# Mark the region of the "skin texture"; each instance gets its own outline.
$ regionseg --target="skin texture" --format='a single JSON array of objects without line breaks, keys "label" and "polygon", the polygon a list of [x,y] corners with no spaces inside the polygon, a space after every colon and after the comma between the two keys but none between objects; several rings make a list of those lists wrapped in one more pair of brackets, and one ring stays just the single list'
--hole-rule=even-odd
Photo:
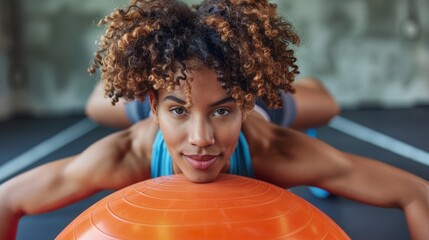
[{"label": "skin texture", "polygon": [[[93,144],[81,154],[43,165],[20,175],[0,185],[0,239],[14,239],[19,218],[24,215],[44,212],[67,205],[102,189],[118,189],[149,178],[151,149],[156,133],[160,129],[164,134],[167,146],[172,153],[175,173],[184,173],[191,181],[202,182],[212,181],[218,173],[228,170],[227,161],[235,144],[240,128],[247,139],[251,153],[256,178],[283,187],[291,187],[301,185],[311,185],[324,188],[335,194],[375,206],[401,208],[405,213],[413,239],[428,239],[429,233],[425,225],[429,220],[429,188],[428,182],[409,173],[374,160],[342,152],[320,141],[293,130],[279,127],[266,121],[258,113],[251,111],[244,114],[234,103],[228,101],[213,105],[228,97],[225,90],[220,88],[213,71],[204,67],[200,69],[189,71],[189,75],[193,80],[190,85],[193,105],[185,107],[186,103],[172,100],[171,96],[181,99],[185,93],[181,87],[172,91],[161,91],[151,94],[151,104],[154,117],[140,122],[127,129],[108,136]],[[202,154],[221,155],[211,166],[203,170],[192,167],[182,154]],[[212,90],[209,97],[205,90],[208,86]]]}]

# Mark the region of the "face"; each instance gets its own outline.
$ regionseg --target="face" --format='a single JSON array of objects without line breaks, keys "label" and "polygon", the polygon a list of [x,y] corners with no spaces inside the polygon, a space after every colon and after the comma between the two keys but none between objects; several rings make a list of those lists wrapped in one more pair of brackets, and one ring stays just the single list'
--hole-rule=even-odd
[{"label": "face", "polygon": [[175,173],[182,173],[190,180],[196,182],[208,182],[214,180],[222,170],[226,172],[229,168],[229,160],[234,150],[237,143],[243,118],[243,114],[241,110],[233,100],[220,85],[215,72],[205,67],[201,67],[197,70],[187,71],[188,78],[192,78],[191,84],[191,92],[192,106],[187,108],[186,106],[186,97],[183,84],[175,90],[171,92],[164,90],[159,90],[156,95],[151,95],[151,105],[154,118],[158,123],[164,137],[167,148],[173,159],[173,166]]}]

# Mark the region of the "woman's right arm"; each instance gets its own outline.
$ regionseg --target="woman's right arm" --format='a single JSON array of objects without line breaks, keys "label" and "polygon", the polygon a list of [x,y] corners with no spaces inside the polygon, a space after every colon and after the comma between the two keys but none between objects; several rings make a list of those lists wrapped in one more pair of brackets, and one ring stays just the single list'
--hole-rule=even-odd
[{"label": "woman's right arm", "polygon": [[0,186],[0,239],[15,239],[16,232],[18,223],[21,216],[29,214],[35,214],[54,209],[78,200],[93,193],[94,189],[81,183],[69,179],[65,176],[64,171],[68,164],[76,158],[76,156],[46,164],[24,173],[16,177],[11,179]]},{"label": "woman's right arm", "polygon": [[7,181],[0,186],[0,239],[15,239],[17,227],[20,217],[29,214],[36,214],[56,209],[67,205],[84,198],[102,189],[119,189],[148,177],[145,171],[137,164],[146,162],[140,158],[145,155],[139,155],[131,150],[131,139],[129,131],[125,130],[111,135],[95,143],[78,155],[45,164],[23,173]]}]

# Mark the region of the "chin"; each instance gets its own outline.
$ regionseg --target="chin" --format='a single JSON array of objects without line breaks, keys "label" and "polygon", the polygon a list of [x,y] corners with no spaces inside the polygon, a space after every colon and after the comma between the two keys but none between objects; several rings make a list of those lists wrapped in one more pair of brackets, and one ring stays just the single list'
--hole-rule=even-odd
[{"label": "chin", "polygon": [[186,178],[192,182],[197,183],[208,183],[213,181],[217,178],[219,174],[211,174],[205,173],[207,174],[192,174],[192,176],[190,176],[185,174]]}]

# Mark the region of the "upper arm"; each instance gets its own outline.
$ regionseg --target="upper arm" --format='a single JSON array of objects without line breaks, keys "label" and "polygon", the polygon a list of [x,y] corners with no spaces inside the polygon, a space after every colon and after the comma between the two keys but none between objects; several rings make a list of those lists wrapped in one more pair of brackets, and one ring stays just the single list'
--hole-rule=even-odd
[{"label": "upper arm", "polygon": [[69,163],[64,169],[63,174],[64,178],[70,181],[90,186],[95,189],[119,189],[128,185],[144,179],[148,177],[149,170],[148,169],[146,155],[143,148],[137,150],[133,148],[133,133],[129,130],[125,130],[109,136],[92,145],[78,156],[74,161]]},{"label": "upper arm", "polygon": [[427,199],[428,195],[427,189],[429,185],[425,180],[411,173],[385,163],[372,159],[344,152],[340,152],[340,161],[346,163],[347,167],[341,172],[335,173],[330,176],[324,181],[319,181],[320,186],[340,195],[361,202],[382,207],[389,207],[404,208],[410,203],[423,197]]},{"label": "upper arm", "polygon": [[410,173],[379,161],[356,155],[343,152],[319,140],[289,130],[288,136],[279,144],[287,147],[280,148],[266,172],[271,172],[269,180],[285,187],[290,187],[300,185],[309,185],[323,188],[337,195],[368,204],[385,207],[403,207],[415,199],[427,193],[421,190],[423,186],[428,186],[426,181]]},{"label": "upper arm", "polygon": [[37,167],[21,174],[7,181],[1,185],[2,204],[4,204],[14,212],[26,214],[42,212],[59,207],[70,201],[76,200],[80,198],[76,193],[79,192],[79,195],[86,195],[92,192],[90,188],[83,187],[79,190],[73,181],[65,181],[63,173],[66,166],[71,162],[75,160],[75,156],[67,158],[49,163]]},{"label": "upper arm", "polygon": [[88,196],[99,190],[106,189],[118,189],[143,179],[148,175],[144,169],[137,169],[145,166],[136,166],[136,163],[147,161],[139,161],[135,153],[127,146],[131,145],[131,139],[127,136],[127,130],[114,134],[96,142],[79,155],[48,163],[35,168],[16,177],[4,183],[1,187],[1,192],[7,195],[8,204],[17,212],[22,212],[26,214],[41,212],[54,209],[61,207]]},{"label": "upper arm", "polygon": [[342,158],[341,152],[318,140],[296,131],[283,128],[276,138],[271,140],[270,149],[264,150],[262,161],[256,161],[255,170],[261,178],[280,186],[288,188],[303,185],[308,185],[319,186],[328,179],[339,178],[348,171],[351,167],[350,163]]}]

